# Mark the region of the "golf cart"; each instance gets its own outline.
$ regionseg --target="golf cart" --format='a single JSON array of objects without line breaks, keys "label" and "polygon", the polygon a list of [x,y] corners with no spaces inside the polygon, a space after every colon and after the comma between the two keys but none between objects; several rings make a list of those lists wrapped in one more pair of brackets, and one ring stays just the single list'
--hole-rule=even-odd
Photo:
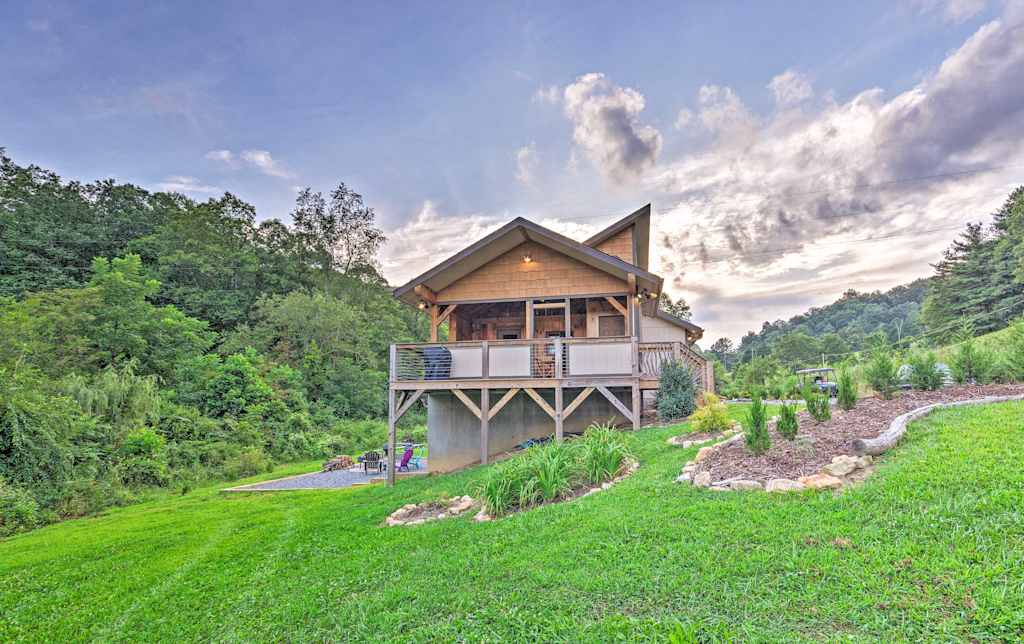
[{"label": "golf cart", "polygon": [[838,392],[838,386],[831,376],[834,372],[834,369],[830,367],[823,367],[819,368],[801,369],[794,372],[798,377],[801,390],[808,386],[821,393],[825,393],[830,397],[835,397]]}]

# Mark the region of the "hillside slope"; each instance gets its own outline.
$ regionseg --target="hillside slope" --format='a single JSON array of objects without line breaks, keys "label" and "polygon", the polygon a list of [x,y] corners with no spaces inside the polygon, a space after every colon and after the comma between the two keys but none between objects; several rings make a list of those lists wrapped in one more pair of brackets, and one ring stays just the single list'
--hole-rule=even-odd
[{"label": "hillside slope", "polygon": [[675,473],[696,450],[666,449],[664,440],[680,429],[650,429],[628,436],[643,465],[635,475],[606,492],[485,524],[467,517],[407,528],[380,528],[386,515],[404,503],[472,491],[482,469],[403,481],[395,488],[224,495],[212,489],[53,526],[0,542],[0,640],[295,641],[330,640],[660,640],[683,619],[706,634],[779,641],[848,637],[853,640],[1015,639],[1024,625],[1024,528],[1018,519],[1024,473],[1015,465],[1024,459],[1024,403],[941,412],[912,427],[905,442],[865,484],[836,497],[825,492],[782,497],[755,493],[719,494],[672,483]]}]

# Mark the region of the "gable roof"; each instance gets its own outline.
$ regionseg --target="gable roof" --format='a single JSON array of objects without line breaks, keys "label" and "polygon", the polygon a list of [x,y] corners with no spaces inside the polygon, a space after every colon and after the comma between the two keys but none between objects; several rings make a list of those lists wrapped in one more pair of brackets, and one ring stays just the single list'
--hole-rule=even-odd
[{"label": "gable roof", "polygon": [[625,281],[630,274],[635,275],[639,288],[645,288],[655,293],[660,293],[663,279],[640,267],[598,250],[589,245],[578,242],[528,220],[519,217],[394,290],[394,296],[414,306],[421,297],[413,290],[421,284],[436,293],[528,240],[543,245],[583,263],[608,273]]},{"label": "gable roof", "polygon": [[634,226],[633,245],[635,264],[647,271],[649,264],[649,251],[651,204],[647,204],[636,211],[617,221],[583,242],[587,246],[595,247],[631,226]]}]

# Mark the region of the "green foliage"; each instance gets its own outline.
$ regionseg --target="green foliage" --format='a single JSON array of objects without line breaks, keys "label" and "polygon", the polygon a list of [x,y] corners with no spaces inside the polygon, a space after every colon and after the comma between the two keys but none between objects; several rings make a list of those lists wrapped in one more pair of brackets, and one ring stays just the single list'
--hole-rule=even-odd
[{"label": "green foliage", "polygon": [[829,397],[827,394],[815,391],[809,387],[804,390],[803,396],[808,414],[818,423],[825,422],[831,418],[831,406]]},{"label": "green foliage", "polygon": [[17,532],[31,529],[42,523],[41,512],[38,504],[31,494],[24,489],[7,485],[4,480],[0,477],[0,538],[9,536]]},{"label": "green foliage", "polygon": [[659,387],[657,395],[657,406],[659,417],[664,420],[670,420],[686,418],[694,412],[697,390],[693,373],[682,361],[672,361],[663,365],[659,382]]},{"label": "green foliage", "polygon": [[805,367],[809,365],[817,364],[822,352],[821,345],[817,339],[801,331],[796,331],[779,337],[773,344],[772,355],[782,364],[791,370],[797,368]]},{"label": "green foliage", "polygon": [[954,349],[951,357],[950,368],[953,378],[957,383],[986,384],[992,380],[996,364],[996,358],[993,352],[978,345],[974,339],[975,327],[968,321],[964,321],[957,336],[959,343]]},{"label": "green foliage", "polygon": [[709,391],[703,394],[703,400],[701,404],[693,414],[690,419],[692,425],[696,431],[710,433],[720,432],[729,429],[732,425],[726,404],[717,396]]},{"label": "green foliage", "polygon": [[783,403],[779,408],[779,416],[776,429],[784,438],[790,441],[794,440],[797,434],[799,426],[797,414],[797,407],[795,404]]},{"label": "green foliage", "polygon": [[1015,321],[1009,329],[1007,341],[1004,355],[1006,364],[1010,377],[1016,381],[1024,381],[1024,317]]},{"label": "green foliage", "polygon": [[617,476],[631,456],[619,432],[608,425],[591,425],[582,437],[561,443],[552,443],[528,448],[521,454],[489,468],[479,486],[478,494],[483,500],[485,510],[493,516],[501,516],[517,510],[527,509],[543,503],[569,497],[580,487],[587,484],[598,484]]},{"label": "green foliage", "polygon": [[884,347],[880,347],[873,351],[870,359],[864,368],[864,376],[868,384],[880,395],[885,399],[890,399],[896,389],[898,368],[893,358],[891,351]]},{"label": "green foliage", "polygon": [[845,365],[838,371],[837,386],[837,402],[841,409],[848,411],[854,408],[858,399],[858,384],[854,375],[853,370],[849,365]]},{"label": "green foliage", "polygon": [[758,455],[765,453],[770,448],[771,442],[767,427],[767,410],[760,396],[754,395],[746,418],[743,424],[745,441],[747,446],[751,453]]},{"label": "green foliage", "polygon": [[943,385],[943,373],[939,370],[937,357],[933,351],[918,349],[910,353],[908,359],[909,371],[909,382],[914,389],[925,390],[937,390]]},{"label": "green foliage", "polygon": [[768,388],[768,384],[781,378],[786,378],[790,375],[774,357],[761,356],[742,364],[736,369],[733,379],[737,386],[739,394],[749,395],[757,391],[762,391]]}]

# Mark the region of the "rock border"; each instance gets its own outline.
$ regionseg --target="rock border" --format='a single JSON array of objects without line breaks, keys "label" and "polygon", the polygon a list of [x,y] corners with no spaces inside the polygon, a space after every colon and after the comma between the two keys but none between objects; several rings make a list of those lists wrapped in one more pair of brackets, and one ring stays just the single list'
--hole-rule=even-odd
[{"label": "rock border", "polygon": [[635,473],[640,467],[639,460],[629,459],[623,472],[615,477],[598,485],[581,488],[570,497],[544,503],[538,506],[534,506],[525,510],[520,509],[500,517],[495,517],[487,513],[482,506],[480,510],[473,518],[478,522],[486,522],[506,518],[544,506],[553,504],[570,502],[608,489]]},{"label": "rock border", "polygon": [[851,442],[856,455],[879,455],[895,446],[903,437],[910,423],[926,416],[939,409],[971,405],[989,404],[1024,400],[1024,394],[1001,396],[989,396],[981,398],[927,405],[903,414],[892,421],[889,427],[875,438],[865,439],[855,439]]},{"label": "rock border", "polygon": [[[458,516],[472,508],[477,503],[472,497],[466,495],[440,501],[428,501],[417,504],[407,504],[392,513],[385,521],[385,525],[390,527],[399,526],[411,526]],[[424,515],[419,514],[424,511],[428,513]],[[443,507],[438,507],[439,502]]]},{"label": "rock border", "polygon": [[741,424],[734,420],[730,428],[707,438],[698,440],[688,440],[685,438],[688,434],[677,435],[669,437],[666,441],[669,445],[676,447],[687,448],[697,446],[702,446],[733,437],[736,433],[742,433],[742,429]]}]

